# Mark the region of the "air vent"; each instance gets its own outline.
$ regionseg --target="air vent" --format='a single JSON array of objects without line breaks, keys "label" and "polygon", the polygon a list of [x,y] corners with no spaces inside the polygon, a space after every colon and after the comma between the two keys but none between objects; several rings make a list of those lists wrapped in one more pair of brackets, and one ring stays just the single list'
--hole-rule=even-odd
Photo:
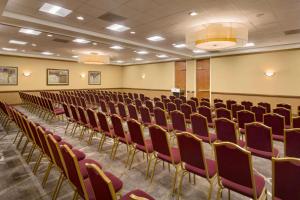
[{"label": "air vent", "polygon": [[286,34],[284,35],[288,35],[299,34],[300,33],[300,29],[295,29],[293,30],[288,30],[284,32]]},{"label": "air vent", "polygon": [[117,15],[113,13],[108,12],[98,17],[98,19],[99,19],[110,22],[120,22],[126,20],[127,18]]},{"label": "air vent", "polygon": [[58,38],[54,38],[56,39],[53,39],[53,41],[63,43],[69,43],[69,40],[62,39]]}]

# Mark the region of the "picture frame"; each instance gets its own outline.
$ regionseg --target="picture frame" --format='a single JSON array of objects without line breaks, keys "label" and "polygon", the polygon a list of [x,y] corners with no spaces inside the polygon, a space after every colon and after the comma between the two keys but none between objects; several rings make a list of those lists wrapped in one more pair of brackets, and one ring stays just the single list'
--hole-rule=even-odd
[{"label": "picture frame", "polygon": [[18,67],[6,66],[0,66],[0,86],[14,85],[18,85]]},{"label": "picture frame", "polygon": [[101,85],[101,72],[99,71],[88,71],[88,85]]},{"label": "picture frame", "polygon": [[69,70],[67,69],[54,69],[48,68],[47,71],[47,85],[69,85]]}]

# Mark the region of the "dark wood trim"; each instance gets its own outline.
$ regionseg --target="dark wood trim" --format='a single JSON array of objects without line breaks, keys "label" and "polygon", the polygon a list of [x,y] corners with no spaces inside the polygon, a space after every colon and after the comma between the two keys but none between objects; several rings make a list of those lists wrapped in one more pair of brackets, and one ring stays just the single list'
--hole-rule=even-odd
[{"label": "dark wood trim", "polygon": [[238,93],[222,92],[211,92],[211,94],[227,95],[245,96],[250,96],[265,97],[281,98],[300,98],[300,96],[284,95],[273,95],[263,94],[247,93]]}]

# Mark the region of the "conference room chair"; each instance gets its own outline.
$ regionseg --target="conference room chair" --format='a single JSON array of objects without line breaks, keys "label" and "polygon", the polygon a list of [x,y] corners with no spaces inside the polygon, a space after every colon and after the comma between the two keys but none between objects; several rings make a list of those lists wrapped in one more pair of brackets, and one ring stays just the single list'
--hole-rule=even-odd
[{"label": "conference room chair", "polygon": [[273,128],[272,129],[272,135],[273,139],[277,141],[284,142],[284,135],[285,121],[284,117],[278,114],[274,113],[268,113],[263,116],[263,123],[269,127]]},{"label": "conference room chair", "polygon": [[218,103],[214,103],[214,107],[215,109],[222,108],[227,108],[226,104],[225,104],[222,102],[216,102]]},{"label": "conference room chair", "polygon": [[242,147],[246,146],[245,145],[245,142],[239,139],[236,129],[236,123],[226,118],[219,118],[215,120],[215,125],[216,131],[217,141],[222,141],[229,142],[237,144]]},{"label": "conference room chair", "polygon": [[271,104],[266,102],[260,102],[259,101],[258,106],[261,106],[265,108],[266,109],[266,113],[270,113],[271,111]]},{"label": "conference room chair", "polygon": [[92,141],[93,136],[97,135],[97,133],[101,134],[101,129],[99,123],[98,124],[98,119],[95,111],[94,110],[89,108],[89,109],[86,110],[86,112],[87,114],[90,127],[91,130],[88,142],[89,145],[90,143],[91,145]]},{"label": "conference room chair", "polygon": [[91,128],[85,108],[84,108],[80,106],[77,107],[77,108],[80,118],[81,121],[83,126],[81,131],[80,134],[80,139],[83,139],[84,134],[87,130],[88,133]]},{"label": "conference room chair", "polygon": [[228,142],[214,143],[214,148],[217,166],[218,182],[219,189],[218,190],[217,199],[220,199],[223,189],[228,189],[228,195],[230,200],[230,191],[234,191],[249,198],[254,199],[259,199],[263,200],[267,198],[267,190],[265,186],[265,180],[261,175],[257,174],[253,171],[251,153],[238,145]]},{"label": "conference room chair", "polygon": [[77,128],[82,128],[82,129],[84,128],[84,124],[81,120],[80,115],[78,111],[77,107],[72,104],[71,103],[70,108],[73,118],[74,122],[75,120],[74,126],[72,130],[71,135],[75,135]]},{"label": "conference room chair", "polygon": [[139,99],[139,94],[135,93],[133,95],[134,99]]},{"label": "conference room chair", "polygon": [[205,101],[200,101],[199,106],[205,106],[210,108],[211,106],[209,102]]},{"label": "conference room chair", "polygon": [[124,98],[122,94],[118,94],[117,97],[118,95],[118,102],[124,103]]},{"label": "conference room chair", "polygon": [[154,106],[154,108],[160,108],[164,110],[165,110],[165,106],[164,103],[159,100],[160,101],[155,101]]},{"label": "conference room chair", "polygon": [[195,101],[196,105],[197,108],[199,105],[199,101],[197,97],[191,97],[190,100]]},{"label": "conference room chair", "polygon": [[234,100],[226,100],[226,108],[230,110],[232,110],[232,105],[236,104],[238,103]]},{"label": "conference room chair", "polygon": [[216,116],[216,118],[226,118],[230,120],[232,120],[232,113],[229,109],[223,108],[219,108],[215,110]]},{"label": "conference room chair", "polygon": [[128,98],[125,98],[124,101],[126,105],[129,105],[133,103],[132,99]]},{"label": "conference room chair", "polygon": [[253,112],[246,110],[242,110],[237,112],[237,121],[239,129],[239,131],[241,134],[245,134],[245,124],[254,122],[256,121],[255,118],[255,114]]},{"label": "conference room chair", "polygon": [[132,143],[132,148],[128,157],[127,164],[129,169],[131,169],[134,158],[138,150],[142,152],[144,157],[144,152],[146,155],[146,156],[148,164],[146,175],[146,177],[148,177],[149,169],[149,165],[151,164],[149,161],[150,158],[152,153],[153,153],[153,147],[151,139],[145,139],[143,132],[143,129],[141,123],[133,119],[131,119],[127,121],[128,129],[128,131],[131,137]]},{"label": "conference room chair", "polygon": [[300,199],[300,192],[299,188],[300,182],[300,159],[296,158],[273,158],[272,161],[272,199],[275,200],[289,200]]},{"label": "conference room chair", "polygon": [[213,117],[212,116],[212,112],[211,108],[205,106],[201,106],[197,108],[198,112],[198,113],[207,118],[208,126],[212,128],[213,127],[214,127]]},{"label": "conference room chair", "polygon": [[174,100],[177,98],[175,96],[171,95],[169,97],[170,101],[174,103]]},{"label": "conference room chair", "polygon": [[234,104],[232,105],[231,106],[232,116],[234,121],[237,121],[237,112],[243,110],[245,110],[245,107],[242,105],[238,104]]},{"label": "conference room chair", "polygon": [[284,139],[284,156],[289,157],[293,157],[300,158],[300,130],[299,128],[296,128],[292,129],[287,129],[285,130]]},{"label": "conference room chair", "polygon": [[211,144],[216,140],[216,135],[212,133],[209,132],[208,124],[207,119],[206,117],[201,115],[202,114],[195,113],[191,115],[191,121],[192,133],[196,135],[199,138],[205,142]]},{"label": "conference room chair", "polygon": [[210,102],[210,99],[208,98],[201,98],[201,102],[202,101]]},{"label": "conference room chair", "polygon": [[153,115],[153,108],[154,110],[153,102],[150,100],[146,100],[145,102],[145,106],[149,109],[150,115]]},{"label": "conference room chair", "polygon": [[178,132],[183,132],[188,131],[186,132],[191,132],[192,130],[191,128],[187,128],[186,126],[186,122],[184,114],[180,111],[176,110],[170,113],[171,122],[172,122],[173,131]]},{"label": "conference room chair", "polygon": [[292,116],[291,110],[283,107],[280,107],[273,109],[273,113],[276,113],[284,117],[285,118],[284,122],[285,120],[285,128],[291,128],[291,124]]},{"label": "conference room chair", "polygon": [[223,100],[221,99],[216,98],[213,100],[214,104],[219,103],[223,103]]},{"label": "conference room chair", "polygon": [[[114,185],[111,179],[104,173],[100,167],[94,164],[86,163],[86,167],[87,171],[94,194],[94,199],[97,200],[118,200],[116,199],[125,200],[155,200],[155,199],[146,193],[141,190],[137,189],[129,192],[123,196],[121,194],[120,189],[116,190]],[[121,184],[123,187],[123,184],[121,180],[116,177]]]},{"label": "conference room chair", "polygon": [[125,121],[129,119],[128,116],[124,103],[120,102],[118,104],[117,102],[118,112],[120,117]]},{"label": "conference room chair", "polygon": [[118,102],[118,97],[116,93],[113,93],[111,96],[112,102],[115,104],[119,103]]},{"label": "conference room chair", "polygon": [[153,122],[150,112],[148,107],[147,109],[147,107],[143,105],[143,106],[140,107],[141,118],[141,122],[142,122],[144,126],[148,127],[148,126],[153,124]]},{"label": "conference room chair", "polygon": [[164,99],[167,99],[167,96],[165,95],[161,95],[161,101],[164,102]]},{"label": "conference room chair", "polygon": [[115,134],[113,130],[114,129],[110,127],[107,120],[106,115],[102,112],[98,112],[97,115],[98,120],[101,131],[101,135],[102,133],[98,146],[98,150],[101,151],[102,151],[104,143],[108,137],[112,139],[116,138],[115,137]]},{"label": "conference room chair", "polygon": [[216,164],[214,160],[209,159],[205,157],[202,142],[202,140],[190,133],[186,132],[176,133],[178,146],[180,154],[181,162],[181,170],[182,168],[181,175],[179,181],[179,188],[178,195],[180,196],[182,193],[182,185],[184,176],[191,173],[200,177],[204,178],[208,181],[209,185],[208,195],[208,199],[211,199],[211,195],[213,187],[214,180],[216,176]]},{"label": "conference room chair", "polygon": [[184,104],[181,104],[180,109],[181,111],[184,115],[186,122],[186,123],[190,123],[191,122],[190,117],[192,113],[192,107],[186,103],[182,103]]},{"label": "conference room chair", "polygon": [[149,162],[153,161],[154,159],[154,165],[152,169],[151,180],[152,183],[155,172],[156,167],[159,161],[167,162],[167,163],[171,165],[175,168],[175,172],[172,183],[172,193],[174,194],[175,192],[177,177],[180,167],[180,162],[181,162],[179,149],[170,145],[170,142],[168,137],[168,133],[162,128],[157,125],[153,125],[149,127],[149,131],[153,146],[154,153]]},{"label": "conference room chair", "polygon": [[263,122],[263,115],[266,114],[266,110],[265,107],[259,106],[253,106],[252,105],[251,110],[255,115],[255,118],[257,122]]},{"label": "conference room chair", "polygon": [[134,100],[133,94],[129,92],[128,95],[128,97],[132,100]]},{"label": "conference room chair", "polygon": [[289,110],[293,109],[292,108],[292,106],[290,104],[280,103],[275,106],[278,108],[285,108]]},{"label": "conference room chair", "polygon": [[146,100],[148,100],[148,98],[146,98],[144,94],[140,93],[139,95],[139,99],[143,102]]},{"label": "conference room chair", "polygon": [[134,119],[138,121],[142,121],[141,120],[139,117],[137,109],[135,105],[131,104],[130,104],[128,105],[127,106],[128,111],[129,115],[129,118]]},{"label": "conference room chair", "polygon": [[140,107],[143,105],[141,100],[139,99],[135,99],[134,102],[138,112],[140,112]]},{"label": "conference room chair", "polygon": [[251,111],[251,107],[253,106],[253,103],[249,101],[242,101],[241,104],[242,105],[245,107],[245,110]]},{"label": "conference room chair", "polygon": [[112,101],[108,101],[107,103],[109,110],[109,115],[112,115],[117,114],[117,109],[116,111],[115,103]]},{"label": "conference room chair", "polygon": [[167,103],[171,102],[171,100],[167,98],[163,99],[162,101],[164,104],[165,108],[167,108]]},{"label": "conference room chair", "polygon": [[186,103],[191,106],[192,110],[193,113],[197,112],[197,106],[195,101],[193,100],[187,100],[187,102]]},{"label": "conference room chair", "polygon": [[246,149],[250,151],[253,155],[263,158],[267,159],[271,159],[273,157],[278,157],[279,153],[278,149],[273,147],[272,129],[269,127],[261,123],[257,122],[251,122],[253,123],[246,124],[245,128],[246,132]]},{"label": "conference room chair", "polygon": [[110,115],[109,114],[107,107],[107,104],[105,100],[100,100],[100,111],[106,114],[106,115]]},{"label": "conference room chair", "polygon": [[176,105],[176,104],[172,102],[168,102],[166,107],[169,114],[173,111],[177,110]]},{"label": "conference room chair", "polygon": [[179,110],[180,110],[181,104],[183,104],[183,103],[182,99],[178,98],[175,98],[174,100],[175,106],[176,104],[176,109]]},{"label": "conference room chair", "polygon": [[166,111],[160,108],[154,108],[154,114],[155,124],[160,126],[162,128],[169,132],[174,130],[173,129],[172,124],[169,123],[167,118],[167,114]]},{"label": "conference room chair", "polygon": [[187,101],[185,96],[181,95],[179,98],[182,100],[182,103],[186,103],[186,101]]},{"label": "conference room chair", "polygon": [[71,111],[69,107],[66,103],[62,103],[62,107],[63,107],[67,122],[67,125],[66,125],[64,134],[68,134],[67,133],[69,126],[75,122],[72,115]]},{"label": "conference room chair", "polygon": [[293,117],[292,120],[292,128],[300,128],[300,116],[296,116],[298,117]]}]

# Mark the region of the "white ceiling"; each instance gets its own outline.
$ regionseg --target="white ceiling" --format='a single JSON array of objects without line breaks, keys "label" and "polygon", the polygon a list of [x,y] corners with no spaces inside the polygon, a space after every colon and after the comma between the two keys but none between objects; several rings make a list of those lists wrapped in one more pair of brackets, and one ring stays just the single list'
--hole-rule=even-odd
[{"label": "white ceiling", "polygon": [[[168,54],[168,59],[179,58],[187,58],[209,56],[222,54],[239,53],[250,51],[258,51],[285,48],[298,48],[300,44],[300,34],[285,35],[284,31],[300,29],[300,0],[50,0],[2,0],[0,4],[2,15],[0,19],[0,47],[10,47],[14,45],[6,45],[9,39],[25,40],[31,43],[37,43],[37,48],[27,44],[24,48],[28,54],[35,54],[39,51],[50,51],[60,55],[59,57],[70,59],[72,55],[93,51],[98,51],[111,56],[113,60],[124,60],[126,64],[135,63],[134,58],[139,57],[145,58],[142,62],[154,62],[163,60],[155,56],[159,54]],[[249,28],[249,42],[254,42],[257,46],[246,49],[242,48],[215,53],[194,54],[191,50],[185,48],[181,49],[174,48],[171,44],[184,42],[186,32],[198,25],[210,22],[242,22]],[[114,13],[127,19],[118,23],[131,27],[129,31],[118,33],[106,29],[111,23],[97,18],[108,12]],[[64,18],[40,12],[39,8],[45,3],[51,3],[72,10],[71,14]],[[79,45],[72,42],[63,44],[52,41],[53,38],[70,39],[80,36],[100,43],[96,47],[91,44],[85,45]],[[19,34],[17,28],[22,26],[35,28],[44,32],[50,32],[56,34],[51,38],[47,37],[46,33],[35,37]],[[167,39],[160,42],[152,42],[145,39],[153,35],[160,35]],[[142,49],[148,50],[151,54],[139,56],[132,51]],[[108,48],[113,44],[117,44],[127,47],[123,50],[118,51]],[[199,15],[191,17],[188,13],[195,10]],[[77,20],[76,16],[82,16],[86,19],[82,21]],[[130,34],[130,31],[136,31],[135,35]]]}]

